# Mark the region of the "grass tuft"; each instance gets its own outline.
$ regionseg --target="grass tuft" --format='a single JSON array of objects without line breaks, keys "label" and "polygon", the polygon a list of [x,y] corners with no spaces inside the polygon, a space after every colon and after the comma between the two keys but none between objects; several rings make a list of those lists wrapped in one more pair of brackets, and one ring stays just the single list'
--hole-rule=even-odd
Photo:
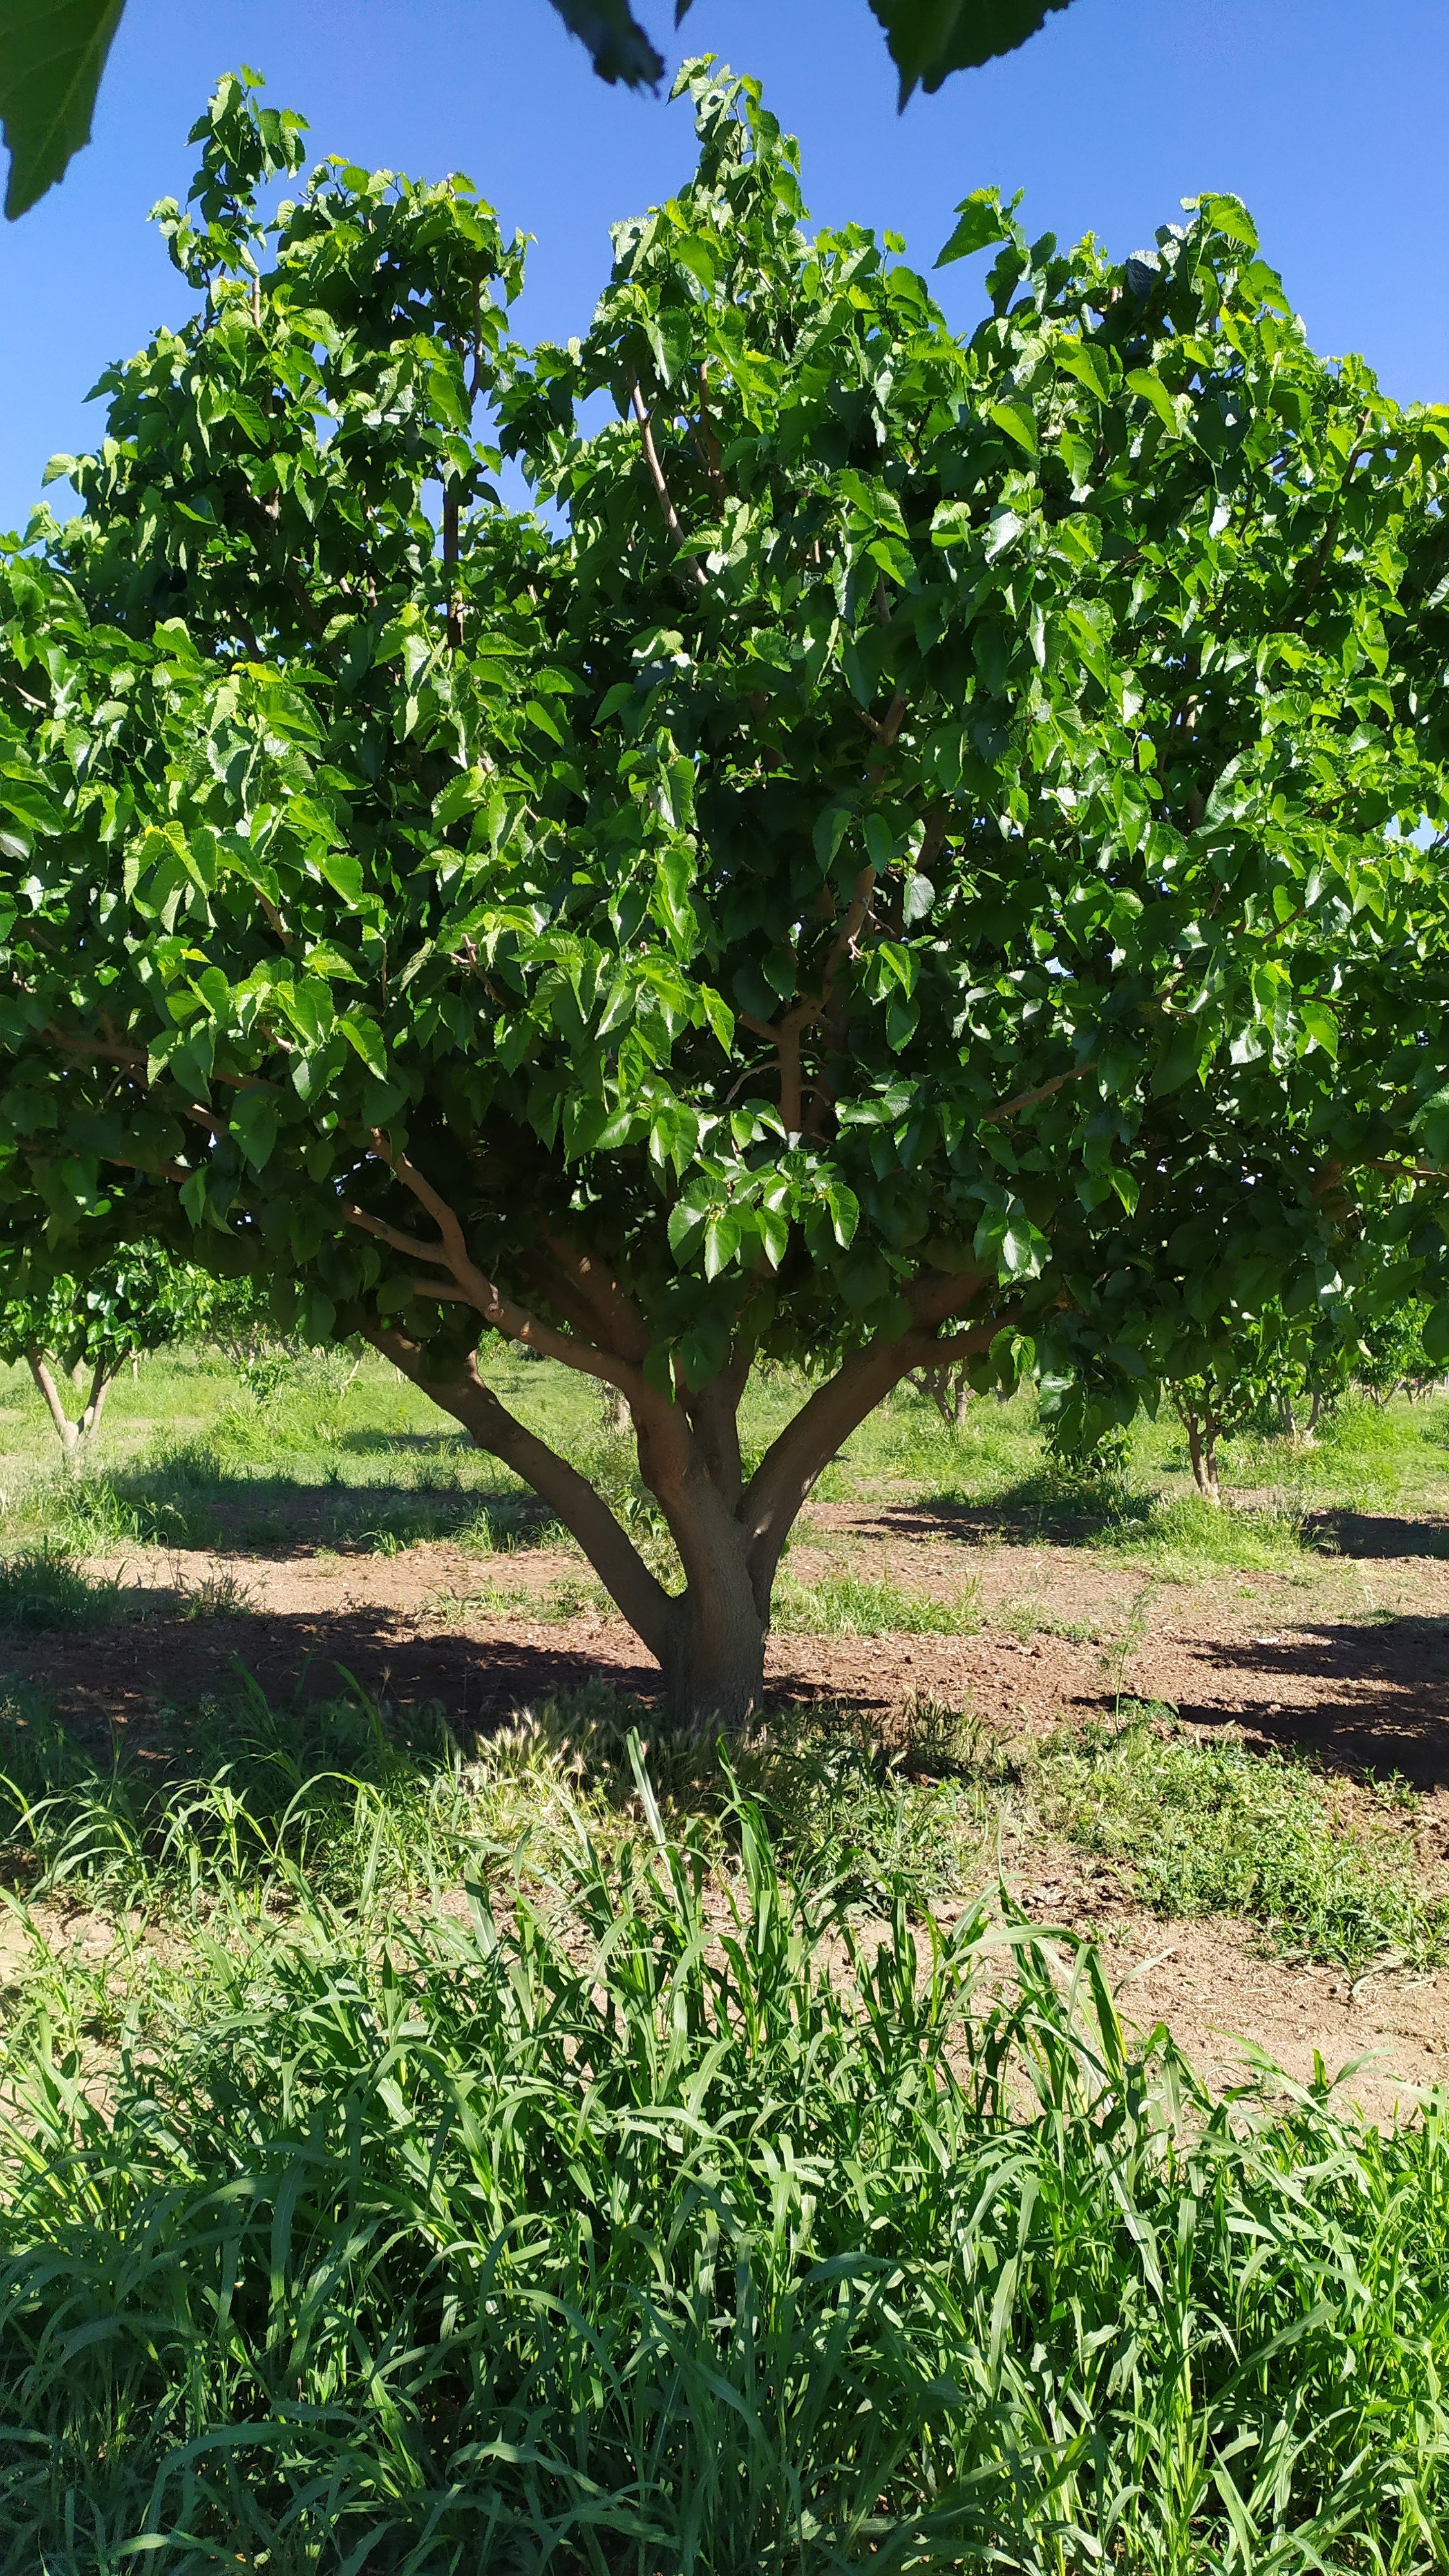
[{"label": "grass tuft", "polygon": [[962,1585],[948,1598],[908,1593],[891,1578],[871,1579],[846,1571],[831,1571],[809,1584],[786,1574],[776,1585],[772,1625],[781,1632],[849,1636],[873,1636],[887,1634],[974,1634],[979,1624],[979,1588],[974,1580]]},{"label": "grass tuft", "polygon": [[120,1580],[98,1577],[88,1572],[70,1549],[47,1542],[22,1550],[0,1564],[0,1629],[54,1629],[110,1623],[120,1614]]}]

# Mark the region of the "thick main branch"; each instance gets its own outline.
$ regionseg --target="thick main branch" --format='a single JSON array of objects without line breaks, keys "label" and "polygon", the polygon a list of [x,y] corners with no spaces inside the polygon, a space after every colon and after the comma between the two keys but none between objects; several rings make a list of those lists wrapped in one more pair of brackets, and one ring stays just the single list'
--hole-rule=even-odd
[{"label": "thick main branch", "polygon": [[[937,1326],[970,1303],[984,1283],[976,1274],[927,1274],[907,1292],[914,1322],[903,1335],[876,1341],[846,1360],[833,1376],[813,1394],[763,1457],[739,1506],[757,1598],[766,1600],[787,1534],[824,1465],[866,1417],[912,1369],[930,1365],[940,1354]],[[987,1349],[1003,1324],[995,1310],[949,1339],[953,1358]]]},{"label": "thick main branch", "polygon": [[437,1379],[429,1373],[422,1347],[397,1328],[365,1325],[366,1338],[429,1398],[459,1421],[476,1445],[504,1462],[539,1494],[578,1541],[618,1607],[650,1653],[663,1663],[670,1640],[670,1599],[603,1500],[583,1476],[512,1415],[481,1376],[471,1353],[455,1379]]}]

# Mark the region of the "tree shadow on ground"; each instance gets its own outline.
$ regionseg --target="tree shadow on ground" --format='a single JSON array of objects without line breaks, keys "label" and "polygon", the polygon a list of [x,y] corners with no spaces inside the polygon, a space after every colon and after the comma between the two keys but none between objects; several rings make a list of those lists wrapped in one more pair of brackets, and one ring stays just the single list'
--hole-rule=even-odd
[{"label": "tree shadow on ground", "polygon": [[1420,1515],[1406,1517],[1353,1510],[1346,1507],[1313,1508],[1307,1516],[1306,1531],[1312,1543],[1325,1553],[1372,1560],[1449,1559],[1449,1520]]},{"label": "tree shadow on ground", "polygon": [[528,1492],[498,1492],[456,1482],[381,1482],[364,1485],[228,1469],[212,1456],[184,1451],[153,1464],[108,1470],[78,1497],[82,1512],[94,1528],[93,1542],[217,1550],[240,1547],[271,1556],[311,1550],[317,1546],[390,1550],[422,1540],[455,1538],[472,1532],[487,1550],[539,1544],[556,1526],[546,1507]]},{"label": "tree shadow on ground", "polygon": [[986,1500],[976,1500],[948,1490],[918,1495],[913,1503],[889,1506],[890,1527],[914,1536],[930,1537],[947,1530],[983,1544],[1072,1546],[1091,1544],[1132,1518],[1149,1516],[1152,1503],[1132,1496],[1125,1506],[1120,1494],[1106,1494],[1044,1475],[1022,1478]]},{"label": "tree shadow on ground", "polygon": [[42,1692],[68,1724],[85,1732],[117,1728],[141,1737],[174,1732],[173,1720],[203,1702],[228,1698],[246,1676],[274,1703],[333,1699],[353,1688],[393,1711],[440,1709],[459,1738],[487,1732],[520,1711],[599,1680],[651,1702],[662,1688],[659,1670],[623,1628],[612,1628],[597,1647],[525,1638],[480,1638],[440,1628],[431,1632],[375,1603],[319,1612],[258,1610],[190,1620],[176,1606],[177,1595],[146,1594],[147,1614],[114,1626],[0,1636],[0,1693],[7,1683]]},{"label": "tree shadow on ground", "polygon": [[1203,1640],[1187,1650],[1234,1681],[1235,1704],[1178,1702],[1179,1716],[1200,1725],[1236,1723],[1278,1745],[1303,1750],[1324,1764],[1382,1778],[1399,1774],[1420,1790],[1449,1786],[1449,1618],[1415,1614],[1364,1621],[1300,1626],[1277,1637]]}]

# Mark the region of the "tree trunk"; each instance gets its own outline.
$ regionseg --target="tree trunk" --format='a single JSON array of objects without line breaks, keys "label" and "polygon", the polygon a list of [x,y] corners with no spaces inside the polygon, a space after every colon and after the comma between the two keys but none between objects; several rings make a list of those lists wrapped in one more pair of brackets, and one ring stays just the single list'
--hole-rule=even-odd
[{"label": "tree trunk", "polygon": [[1186,1433],[1195,1486],[1200,1495],[1216,1508],[1221,1505],[1216,1448],[1217,1425],[1211,1416],[1200,1417],[1191,1405],[1182,1405],[1179,1411]]},{"label": "tree trunk", "polygon": [[[30,1349],[26,1355],[33,1379],[44,1400],[61,1443],[67,1466],[74,1466],[81,1450],[99,1430],[111,1381],[104,1360],[97,1363],[92,1374],[88,1398],[78,1419],[69,1416],[46,1355],[38,1349]],[[78,1370],[70,1372],[74,1383],[79,1375]]]},{"label": "tree trunk", "polygon": [[763,1692],[764,1649],[768,1628],[768,1601],[762,1616],[746,1567],[743,1546],[732,1547],[727,1542],[711,1552],[707,1567],[697,1565],[685,1590],[671,1601],[670,1637],[662,1662],[673,1720],[685,1732],[699,1736],[739,1731],[760,1708]]},{"label": "tree trunk", "polygon": [[44,1353],[31,1348],[26,1355],[33,1379],[47,1406],[67,1463],[71,1463],[82,1436],[81,1428],[70,1419]]},{"label": "tree trunk", "polygon": [[[640,1473],[664,1514],[684,1573],[683,1589],[667,1593],[599,1492],[578,1471],[511,1414],[478,1372],[476,1352],[448,1380],[434,1377],[426,1348],[399,1328],[377,1323],[366,1336],[413,1383],[466,1428],[475,1444],[504,1461],[547,1502],[578,1542],[621,1612],[662,1669],[673,1723],[696,1735],[741,1728],[760,1706],[774,1576],[789,1530],[821,1470],[855,1428],[910,1370],[972,1355],[989,1346],[1003,1319],[987,1316],[941,1341],[938,1330],[983,1284],[964,1274],[926,1274],[913,1293],[914,1324],[891,1341],[879,1340],[847,1358],[777,1437],[743,1490],[738,1437],[738,1409],[751,1359],[744,1348],[697,1394],[681,1383],[666,1394],[643,1375],[648,1333],[625,1313],[622,1353],[598,1343],[575,1365],[624,1394],[637,1435]],[[595,1327],[617,1322],[618,1293],[607,1280],[593,1282],[579,1262],[577,1304],[593,1299]],[[554,1357],[571,1346],[551,1334]]]},{"label": "tree trunk", "polygon": [[959,1429],[963,1424],[974,1393],[965,1366],[944,1364],[912,1372],[912,1381],[933,1404],[943,1420],[950,1426]]}]

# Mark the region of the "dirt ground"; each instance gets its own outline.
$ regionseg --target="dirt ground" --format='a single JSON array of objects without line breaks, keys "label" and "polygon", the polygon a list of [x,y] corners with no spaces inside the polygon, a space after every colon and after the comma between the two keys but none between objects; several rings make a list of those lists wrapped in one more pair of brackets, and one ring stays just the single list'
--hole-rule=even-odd
[{"label": "dirt ground", "polygon": [[[846,1702],[883,1720],[911,1698],[935,1698],[1009,1741],[1109,1714],[1119,1692],[1173,1704],[1185,1724],[1207,1732],[1228,1724],[1263,1742],[1300,1745],[1346,1777],[1400,1774],[1422,1792],[1418,1836],[1422,1864],[1437,1875],[1449,1859],[1449,1560],[1422,1550],[1449,1541],[1434,1524],[1362,1520],[1338,1533],[1339,1550],[1286,1573],[1216,1573],[1210,1581],[1169,1581],[1151,1567],[1066,1547],[1003,1545],[959,1515],[905,1507],[875,1515],[821,1505],[803,1528],[788,1565],[802,1584],[847,1568],[945,1598],[976,1585],[974,1634],[856,1638],[777,1634],[769,1644],[768,1688],[781,1702]],[[121,1577],[123,1617],[101,1631],[0,1636],[0,1669],[42,1685],[77,1729],[132,1728],[143,1739],[163,1707],[185,1707],[245,1666],[272,1697],[300,1689],[332,1695],[344,1675],[395,1705],[438,1701],[464,1736],[597,1677],[651,1700],[658,1677],[622,1620],[588,1608],[559,1617],[561,1586],[589,1590],[579,1559],[538,1549],[489,1557],[439,1542],[394,1555],[208,1555],[140,1550],[97,1569]],[[1098,1932],[1127,2017],[1146,2029],[1160,2018],[1215,2085],[1241,2077],[1245,2048],[1262,2050],[1296,2080],[1309,2080],[1316,2050],[1332,2069],[1366,2059],[1349,2088],[1375,2118],[1410,2104],[1415,2087],[1449,2079],[1449,1976],[1376,1972],[1351,1991],[1343,1972],[1264,1959],[1243,1926],[1172,1923],[1134,1911],[1107,1873],[1075,1852],[1053,1852],[1014,1888],[1032,1918]],[[241,1607],[207,1606],[215,1585],[236,1587]]]}]

